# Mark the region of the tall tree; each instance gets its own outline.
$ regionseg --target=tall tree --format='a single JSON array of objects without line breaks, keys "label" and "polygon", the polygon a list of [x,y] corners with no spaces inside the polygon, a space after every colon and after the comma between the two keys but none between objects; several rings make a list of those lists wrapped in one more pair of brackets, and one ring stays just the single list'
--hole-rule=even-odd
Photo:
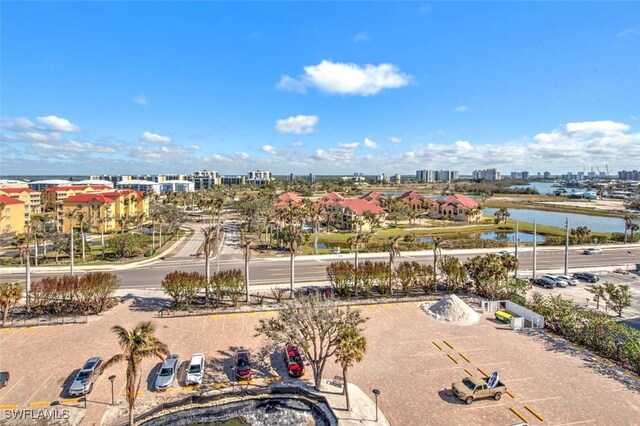
[{"label": "tall tree", "polygon": [[122,353],[116,355],[111,358],[102,365],[101,371],[121,362],[127,363],[126,376],[126,398],[128,403],[129,413],[129,425],[134,426],[134,411],[135,401],[140,387],[142,375],[141,372],[141,364],[143,359],[156,357],[162,360],[169,354],[168,346],[157,338],[155,334],[156,330],[155,326],[149,321],[145,321],[137,324],[132,330],[128,330],[119,325],[113,326],[112,331],[116,334]]},{"label": "tall tree", "polygon": [[75,209],[75,218],[79,226],[80,226],[81,240],[83,243],[81,246],[81,251],[82,261],[85,262],[85,237],[84,233],[85,227],[87,220],[87,212],[82,209]]},{"label": "tall tree", "polygon": [[251,256],[251,245],[253,242],[253,238],[246,237],[243,233],[241,240],[241,246],[243,251],[244,257],[244,268],[245,290],[245,294],[246,302],[249,303],[250,301],[249,286],[249,263]]},{"label": "tall tree", "polygon": [[0,282],[0,308],[2,312],[2,326],[5,326],[10,314],[10,311],[21,298],[22,296],[22,291],[21,287],[19,283],[5,282]]},{"label": "tall tree", "polygon": [[274,342],[282,344],[290,343],[298,346],[311,366],[314,376],[315,389],[319,391],[321,386],[322,376],[326,362],[335,352],[338,344],[341,331],[350,326],[357,327],[367,320],[361,316],[360,311],[336,306],[333,302],[321,300],[319,296],[314,295],[291,301],[285,302],[283,309],[278,312],[278,316],[261,320],[256,330],[256,336],[264,335]]},{"label": "tall tree", "polygon": [[335,352],[336,362],[341,365],[343,372],[343,380],[344,384],[343,391],[346,400],[347,410],[351,410],[348,387],[348,378],[347,376],[348,368],[362,361],[366,352],[367,346],[367,342],[361,330],[356,326],[350,325],[340,330],[338,341]]},{"label": "tall tree", "polygon": [[202,231],[204,237],[203,248],[205,260],[205,278],[206,282],[205,291],[205,304],[208,304],[209,300],[209,289],[211,281],[210,266],[210,260],[211,252],[216,241],[215,229],[212,227],[204,228],[203,226]]}]

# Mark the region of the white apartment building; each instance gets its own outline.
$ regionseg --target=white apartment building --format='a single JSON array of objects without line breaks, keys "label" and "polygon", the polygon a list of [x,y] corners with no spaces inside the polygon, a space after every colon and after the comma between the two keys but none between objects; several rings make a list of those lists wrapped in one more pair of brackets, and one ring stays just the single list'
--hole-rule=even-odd
[{"label": "white apartment building", "polygon": [[195,192],[195,183],[190,181],[182,180],[169,180],[161,183],[162,192]]},{"label": "white apartment building", "polygon": [[162,191],[162,184],[153,181],[141,180],[134,179],[132,180],[123,180],[116,183],[116,189],[131,189],[142,192],[154,192],[159,195]]},{"label": "white apartment building", "polygon": [[501,175],[500,171],[494,168],[489,168],[491,169],[475,170],[472,172],[473,180],[496,181],[501,180]]}]

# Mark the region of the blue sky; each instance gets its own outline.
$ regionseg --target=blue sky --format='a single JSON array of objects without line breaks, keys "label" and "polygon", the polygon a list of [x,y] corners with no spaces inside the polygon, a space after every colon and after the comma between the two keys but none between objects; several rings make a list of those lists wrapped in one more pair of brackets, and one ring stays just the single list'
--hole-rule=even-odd
[{"label": "blue sky", "polygon": [[466,174],[477,168],[497,167],[505,173],[521,169],[558,172],[608,165],[615,170],[640,166],[640,3],[472,3],[262,2],[258,3],[170,2],[2,2],[1,83],[2,152],[0,174],[181,173],[202,169],[238,174],[257,168],[279,173],[350,174],[354,172],[411,174],[420,168],[455,169]]}]

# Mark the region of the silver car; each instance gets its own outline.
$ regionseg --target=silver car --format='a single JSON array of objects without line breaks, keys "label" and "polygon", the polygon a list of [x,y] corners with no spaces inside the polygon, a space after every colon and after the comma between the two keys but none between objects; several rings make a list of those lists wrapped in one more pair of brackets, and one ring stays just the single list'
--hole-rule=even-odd
[{"label": "silver car", "polygon": [[180,357],[176,354],[172,354],[166,358],[164,362],[158,372],[155,383],[155,390],[165,390],[171,387],[176,377],[178,369],[180,365]]},{"label": "silver car", "polygon": [[100,374],[100,370],[99,369],[102,364],[103,360],[101,357],[91,357],[84,365],[76,375],[69,389],[69,396],[78,396],[87,394],[91,392],[95,381]]},{"label": "silver car", "polygon": [[559,276],[557,278],[567,282],[568,284],[572,286],[576,286],[579,284],[579,280],[575,278],[563,275]]}]

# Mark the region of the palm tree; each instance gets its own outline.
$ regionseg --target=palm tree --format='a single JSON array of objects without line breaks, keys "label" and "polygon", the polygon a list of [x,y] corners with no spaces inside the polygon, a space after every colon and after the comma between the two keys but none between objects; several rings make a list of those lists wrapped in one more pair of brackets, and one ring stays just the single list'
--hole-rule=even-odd
[{"label": "palm tree", "polygon": [[295,276],[295,256],[297,252],[301,231],[301,227],[299,226],[299,220],[303,218],[303,213],[299,207],[292,203],[290,203],[285,212],[284,217],[285,220],[288,225],[289,235],[290,266],[290,296],[292,299],[293,295]]},{"label": "palm tree", "polygon": [[136,398],[140,387],[142,375],[141,372],[141,363],[143,359],[157,357],[161,360],[169,354],[168,345],[155,337],[156,327],[149,321],[139,322],[139,323],[130,331],[119,325],[113,326],[111,330],[116,334],[122,353],[115,355],[103,364],[101,368],[101,372],[114,365],[124,361],[127,363],[126,378],[126,397],[129,408],[129,425],[134,425],[134,407]]},{"label": "palm tree", "polygon": [[401,237],[402,236],[391,237],[391,243],[389,249],[389,260],[390,266],[393,271],[394,267],[394,262],[395,258],[401,256],[401,253],[399,247],[398,242]]},{"label": "palm tree", "polygon": [[241,245],[243,252],[244,256],[245,272],[245,292],[246,302],[249,303],[249,263],[251,255],[251,245],[253,242],[253,238],[248,238],[243,234],[241,237]]},{"label": "palm tree", "polygon": [[319,227],[322,220],[324,216],[326,210],[324,206],[320,203],[315,204],[309,199],[304,199],[303,204],[307,217],[309,218],[312,224],[314,232],[314,254],[317,255],[318,253],[318,241]]},{"label": "palm tree", "polygon": [[505,207],[503,207],[496,211],[494,214],[497,223],[504,222],[506,223],[507,219],[510,215],[509,210]]},{"label": "palm tree", "polygon": [[206,281],[205,290],[205,305],[208,304],[209,298],[210,272],[210,259],[212,244],[215,243],[215,235],[213,226],[208,228],[202,228],[203,235],[204,239],[203,247],[205,260],[205,277]]},{"label": "palm tree", "polygon": [[351,325],[343,328],[339,334],[338,341],[335,351],[336,362],[341,364],[343,372],[343,383],[344,381],[343,393],[346,399],[347,409],[350,412],[350,405],[347,374],[348,368],[353,366],[354,364],[362,361],[366,352],[367,346],[366,339],[358,327]]},{"label": "palm tree", "polygon": [[[624,215],[625,225],[624,242],[627,243],[627,233],[630,229],[631,225],[633,225],[633,223],[634,216],[628,213]],[[632,237],[632,241],[633,243],[633,239]]]},{"label": "palm tree", "polygon": [[437,272],[438,258],[441,254],[442,250],[442,246],[444,245],[444,239],[443,239],[439,237],[433,237],[433,248],[434,258],[433,263],[434,261],[433,267],[434,281],[435,279],[437,283]]},{"label": "palm tree", "polygon": [[82,245],[81,243],[82,260],[84,263],[85,259],[85,239],[84,232],[85,222],[87,219],[87,213],[82,209],[79,209],[75,210],[75,217],[80,227],[81,237]]},{"label": "palm tree", "polygon": [[76,210],[68,210],[63,216],[69,221],[70,225],[70,247],[69,251],[70,259],[70,275],[74,275],[74,260],[75,256],[74,249],[74,234],[73,221],[76,217]]},{"label": "palm tree", "polygon": [[105,257],[105,249],[104,234],[106,226],[114,219],[111,213],[111,205],[105,203],[104,208],[104,216],[102,213],[102,209],[99,213],[99,216],[95,219],[99,225],[101,236],[102,256],[104,260]]},{"label": "palm tree", "polygon": [[22,295],[22,291],[21,287],[19,283],[9,283],[7,282],[0,286],[0,304],[3,308],[3,313],[2,326],[4,327],[9,316],[9,312],[12,307],[21,299]]}]

